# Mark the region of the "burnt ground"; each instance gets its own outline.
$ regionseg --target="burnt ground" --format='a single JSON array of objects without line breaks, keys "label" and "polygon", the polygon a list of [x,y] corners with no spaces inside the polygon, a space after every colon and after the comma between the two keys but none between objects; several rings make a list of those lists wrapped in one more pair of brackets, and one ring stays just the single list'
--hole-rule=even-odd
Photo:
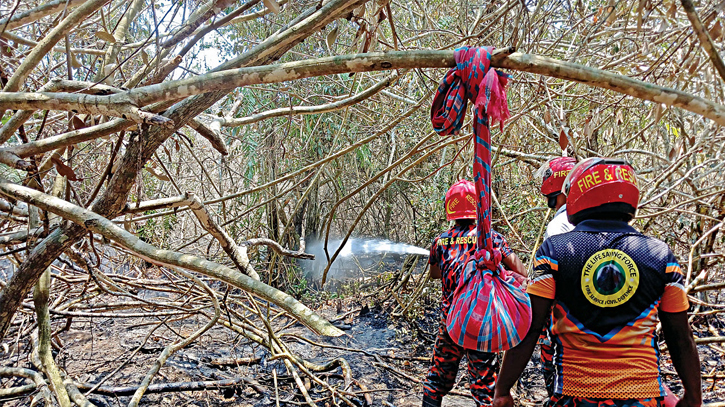
[{"label": "burnt ground", "polygon": [[[319,338],[299,324],[294,324],[283,331],[282,338],[293,353],[312,362],[323,363],[336,358],[344,358],[351,366],[354,379],[358,381],[351,390],[367,389],[373,406],[420,406],[422,389],[419,382],[424,378],[438,326],[437,312],[438,306],[432,293],[413,314],[395,318],[389,315],[394,304],[391,300],[375,305],[376,296],[367,294],[355,294],[344,299],[308,300],[310,306],[345,330],[346,335],[339,338]],[[302,400],[282,362],[271,358],[267,350],[222,327],[217,326],[170,358],[152,383],[203,381],[241,378],[246,380],[238,386],[197,391],[146,394],[140,405],[209,406],[274,406],[278,395],[282,405],[300,405]],[[104,386],[135,386],[140,382],[164,346],[176,338],[176,334],[186,335],[199,326],[194,321],[186,320],[168,323],[150,333],[150,324],[147,320],[96,318],[74,321],[70,330],[59,334],[63,347],[56,355],[56,360],[76,382],[94,384],[105,378],[125,362],[122,368],[105,382]],[[725,400],[725,386],[717,382],[725,369],[716,345],[699,347],[704,374],[716,377],[703,382],[706,403]],[[535,405],[546,397],[535,356],[520,380],[517,391],[519,404],[527,406]],[[0,354],[0,365],[29,367],[27,338],[19,338],[9,351]],[[467,373],[462,362],[455,393],[444,398],[444,406],[474,406],[473,400],[467,394]],[[98,406],[126,406],[131,396],[93,394],[88,397]],[[663,378],[675,393],[681,393],[681,387],[666,353],[662,357]],[[316,383],[308,383],[312,399],[321,399],[319,406],[331,406],[327,393]],[[328,372],[320,373],[319,377],[334,386],[341,386],[343,378],[339,367]],[[29,406],[32,395],[0,400],[3,406]],[[241,363],[221,366],[218,361],[235,358],[253,358],[253,364]],[[23,379],[2,379],[2,388],[23,385]],[[141,345],[148,334],[148,339],[136,355],[131,358],[131,351]],[[353,401],[361,406],[368,404],[361,394]],[[325,346],[319,347],[294,337],[303,337]],[[277,373],[278,388],[276,393],[272,371]]]}]

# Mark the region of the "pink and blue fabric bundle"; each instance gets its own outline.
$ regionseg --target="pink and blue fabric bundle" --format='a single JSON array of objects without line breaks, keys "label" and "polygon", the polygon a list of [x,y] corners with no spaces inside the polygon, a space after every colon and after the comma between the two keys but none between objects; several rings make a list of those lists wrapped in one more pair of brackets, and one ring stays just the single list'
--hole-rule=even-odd
[{"label": "pink and blue fabric bundle", "polygon": [[442,136],[458,133],[463,124],[469,99],[473,104],[474,120],[473,127],[475,152],[473,165],[474,181],[477,197],[477,245],[475,258],[466,263],[463,273],[459,273],[459,281],[446,322],[447,331],[453,340],[464,348],[487,352],[496,352],[506,350],[517,345],[528,332],[531,322],[531,312],[530,299],[521,286],[501,266],[501,252],[493,247],[491,231],[491,138],[488,121],[500,123],[501,128],[510,115],[506,97],[508,75],[489,68],[493,47],[462,47],[455,50],[455,59],[457,66],[449,71],[441,82],[432,105],[431,116],[434,129]]}]

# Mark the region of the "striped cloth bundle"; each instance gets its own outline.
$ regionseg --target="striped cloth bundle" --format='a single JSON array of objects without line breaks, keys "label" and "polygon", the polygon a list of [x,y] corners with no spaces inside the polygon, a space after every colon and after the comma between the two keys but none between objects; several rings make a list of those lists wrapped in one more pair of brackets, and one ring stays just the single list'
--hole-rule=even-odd
[{"label": "striped cloth bundle", "polygon": [[442,136],[459,133],[465,117],[468,100],[474,101],[474,122],[475,154],[473,166],[475,188],[478,197],[477,208],[477,248],[475,258],[468,262],[460,278],[446,322],[448,333],[454,341],[464,348],[488,352],[495,352],[508,349],[519,343],[527,333],[531,322],[530,298],[512,277],[502,272],[501,253],[493,248],[491,230],[491,140],[489,128],[489,117],[492,122],[498,121],[502,129],[504,121],[510,117],[505,92],[508,76],[489,67],[493,47],[461,47],[455,51],[456,68],[451,69],[443,79],[437,91],[431,110],[431,119],[435,130]]}]

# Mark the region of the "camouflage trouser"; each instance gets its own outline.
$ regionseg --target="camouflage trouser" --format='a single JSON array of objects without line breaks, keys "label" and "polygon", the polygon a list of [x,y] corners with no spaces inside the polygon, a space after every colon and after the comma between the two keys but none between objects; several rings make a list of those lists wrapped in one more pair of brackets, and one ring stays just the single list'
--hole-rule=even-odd
[{"label": "camouflage trouser", "polygon": [[548,407],[660,407],[664,406],[664,397],[660,397],[644,399],[603,399],[576,397],[560,395],[554,395],[547,402],[545,406]]},{"label": "camouflage trouser", "polygon": [[542,372],[548,396],[551,397],[553,394],[555,373],[553,360],[554,352],[551,329],[552,325],[552,315],[550,313],[546,321],[539,338],[540,353],[542,368]]},{"label": "camouflage trouser", "polygon": [[477,406],[491,406],[498,369],[498,360],[496,354],[464,349],[453,342],[445,329],[445,319],[441,325],[435,345],[432,363],[424,383],[424,394],[434,400],[441,400],[454,386],[461,359],[465,355],[467,359],[470,389]]}]

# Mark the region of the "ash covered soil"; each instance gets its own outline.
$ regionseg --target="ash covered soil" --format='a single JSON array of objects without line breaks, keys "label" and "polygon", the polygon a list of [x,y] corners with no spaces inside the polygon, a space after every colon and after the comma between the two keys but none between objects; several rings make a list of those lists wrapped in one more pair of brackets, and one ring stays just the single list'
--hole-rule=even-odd
[{"label": "ash covered soil", "polygon": [[[317,301],[308,305],[346,331],[339,339],[318,337],[299,324],[289,324],[279,335],[294,355],[321,364],[343,357],[351,367],[353,382],[349,390],[358,393],[352,400],[356,405],[393,406],[420,406],[422,390],[420,382],[424,380],[438,327],[437,302],[424,300],[417,314],[406,318],[390,316],[395,299],[375,306],[370,296],[358,295],[349,298]],[[197,391],[146,394],[140,404],[146,406],[275,406],[278,399],[281,405],[304,405],[304,400],[281,360],[275,358],[264,348],[223,327],[218,326],[169,358],[151,384],[239,379],[238,385]],[[95,318],[74,321],[70,329],[57,335],[64,347],[55,353],[57,362],[78,383],[96,384],[103,380],[106,387],[137,386],[167,344],[199,327],[193,320],[169,321],[152,330],[148,320]],[[517,400],[522,405],[530,406],[540,403],[546,396],[539,371],[538,356],[534,355],[518,385]],[[474,406],[468,393],[466,368],[462,362],[454,393],[444,399],[443,406]],[[717,379],[725,369],[715,346],[699,346],[704,374]],[[28,338],[18,338],[14,348],[2,354],[0,365],[32,368],[27,360]],[[131,395],[90,394],[89,399],[98,406],[126,406]],[[335,405],[321,385],[303,378],[311,398],[321,406]],[[662,358],[663,378],[675,393],[682,393],[679,381],[665,351]],[[703,380],[705,402],[725,400],[725,388],[715,381]],[[316,375],[334,387],[343,387],[343,370],[337,368]],[[29,406],[32,399],[33,394],[0,400],[3,406]],[[21,379],[3,379],[1,388],[27,384]]]}]

